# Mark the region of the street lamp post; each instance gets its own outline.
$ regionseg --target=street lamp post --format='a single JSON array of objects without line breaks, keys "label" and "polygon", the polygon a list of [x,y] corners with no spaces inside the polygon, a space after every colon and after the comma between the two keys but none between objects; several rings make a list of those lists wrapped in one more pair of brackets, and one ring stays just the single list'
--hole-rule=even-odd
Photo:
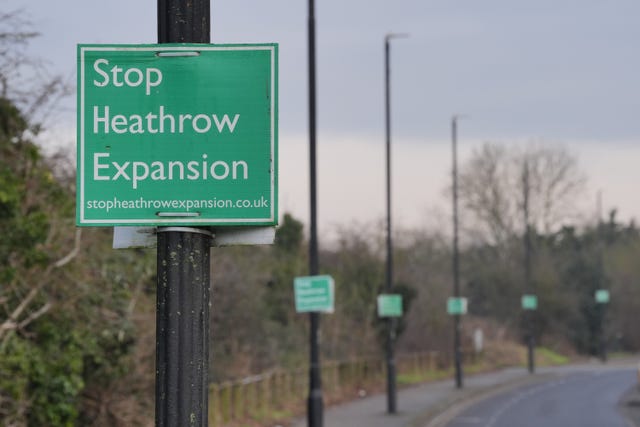
[{"label": "street lamp post", "polygon": [[[386,262],[386,274],[385,289],[388,294],[392,291],[393,271],[391,214],[391,140],[390,85],[390,40],[394,38],[403,38],[409,36],[406,34],[390,33],[385,35],[384,43],[385,55],[385,121],[386,143],[386,228],[387,235],[386,242],[386,249],[387,253]],[[394,355],[395,323],[395,318],[390,317],[386,319],[387,325],[386,359],[387,371],[387,410],[389,414],[393,414],[397,412],[396,382],[396,373]]]},{"label": "street lamp post", "polygon": [[[309,107],[309,150],[310,172],[310,227],[309,250],[309,272],[311,276],[317,275],[319,270],[317,227],[317,191],[316,126],[316,78],[315,21],[315,5],[314,0],[308,0],[308,43]],[[309,394],[307,404],[307,417],[308,427],[323,427],[323,398],[322,391],[319,343],[320,314],[316,312],[309,313],[310,335]]]},{"label": "street lamp post", "polygon": [[599,352],[602,363],[607,363],[607,357],[606,321],[607,305],[609,301],[609,292],[605,288],[603,255],[606,240],[603,235],[604,227],[602,220],[602,189],[597,192],[597,218],[596,227],[598,274],[599,288],[596,292],[596,306],[599,307],[600,320],[599,335]]},{"label": "street lamp post", "polygon": [[[211,307],[210,284],[212,232],[205,227],[159,227],[157,231],[156,377],[155,394],[155,427],[179,426],[206,427],[208,410],[208,389],[209,323]],[[210,0],[157,0],[157,27],[158,43],[210,43]]]},{"label": "street lamp post", "polygon": [[[458,182],[457,159],[457,121],[462,116],[454,115],[451,121],[452,153],[452,185],[453,211],[452,215],[453,223],[453,258],[452,262],[453,272],[453,290],[454,298],[460,298],[459,273],[458,225]],[[458,313],[454,315],[454,353],[455,375],[456,387],[460,389],[463,385],[462,359],[461,348],[461,314]]]},{"label": "street lamp post", "polygon": [[[529,217],[530,189],[529,163],[525,159],[523,175],[523,209],[525,230],[524,237],[524,259],[525,289],[528,294],[534,294],[532,287],[531,272],[531,230]],[[530,312],[525,312],[526,325],[527,331],[527,342],[528,370],[530,374],[535,373],[535,319],[533,310],[529,310]]]}]

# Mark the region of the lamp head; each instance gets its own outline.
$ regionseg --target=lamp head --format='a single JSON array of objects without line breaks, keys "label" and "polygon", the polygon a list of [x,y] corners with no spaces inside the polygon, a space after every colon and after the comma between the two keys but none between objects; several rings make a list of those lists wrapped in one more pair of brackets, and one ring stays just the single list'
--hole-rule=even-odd
[{"label": "lamp head", "polygon": [[385,35],[385,42],[388,43],[391,39],[402,38],[407,38],[410,36],[409,33],[394,33],[390,32]]}]

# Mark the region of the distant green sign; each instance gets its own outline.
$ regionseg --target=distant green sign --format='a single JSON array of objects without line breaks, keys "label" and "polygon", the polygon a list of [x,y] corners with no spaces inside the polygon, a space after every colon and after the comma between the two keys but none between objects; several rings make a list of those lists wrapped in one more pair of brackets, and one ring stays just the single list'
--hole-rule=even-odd
[{"label": "distant green sign", "polygon": [[536,310],[537,308],[538,303],[537,296],[535,295],[523,295],[521,301],[522,308],[525,310]]},{"label": "distant green sign", "polygon": [[78,69],[77,224],[87,226],[132,225],[239,225],[268,226],[277,224],[278,155],[277,150],[277,60],[278,46],[274,44],[239,45],[179,44],[156,45],[77,45]]},{"label": "distant green sign", "polygon": [[294,279],[294,292],[296,312],[300,313],[305,312],[321,312],[332,313],[334,310],[334,281],[332,277],[328,275],[321,275],[317,276],[312,276],[298,277]]},{"label": "distant green sign", "polygon": [[377,297],[378,317],[401,317],[403,313],[402,299],[402,295],[398,294],[382,294]]},{"label": "distant green sign", "polygon": [[447,313],[451,315],[463,315],[467,313],[467,298],[461,297],[455,298],[457,297],[450,297],[447,301]]},{"label": "distant green sign", "polygon": [[609,303],[610,299],[610,295],[608,290],[602,289],[600,289],[595,292],[595,299],[597,303],[604,304]]}]

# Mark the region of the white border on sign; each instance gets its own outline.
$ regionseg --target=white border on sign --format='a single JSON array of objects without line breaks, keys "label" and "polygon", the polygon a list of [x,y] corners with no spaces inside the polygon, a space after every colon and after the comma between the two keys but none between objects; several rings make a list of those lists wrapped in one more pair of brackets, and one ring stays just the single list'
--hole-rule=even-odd
[{"label": "white border on sign", "polygon": [[[166,224],[193,224],[200,223],[204,224],[219,223],[258,223],[275,221],[275,178],[276,174],[275,165],[275,118],[276,113],[275,104],[276,83],[275,76],[275,46],[263,45],[213,46],[209,45],[169,46],[152,46],[84,46],[80,48],[80,136],[80,211],[79,224],[126,224],[130,225],[143,224],[161,225]],[[270,189],[271,205],[269,218],[252,218],[248,219],[228,218],[192,218],[182,219],[178,218],[156,219],[123,219],[95,220],[85,219],[85,194],[84,189],[85,169],[84,148],[85,140],[85,110],[84,106],[85,98],[85,51],[193,51],[193,49],[211,51],[228,51],[265,50],[270,52],[271,62],[271,101],[270,138],[272,171],[271,176]]]}]

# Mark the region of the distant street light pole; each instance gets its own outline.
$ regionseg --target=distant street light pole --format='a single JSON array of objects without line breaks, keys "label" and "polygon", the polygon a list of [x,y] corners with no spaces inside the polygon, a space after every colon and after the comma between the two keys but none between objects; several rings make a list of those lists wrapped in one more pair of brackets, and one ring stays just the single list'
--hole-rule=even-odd
[{"label": "distant street light pole", "polygon": [[[310,227],[309,250],[309,270],[310,276],[317,275],[319,270],[317,229],[317,207],[316,128],[316,75],[315,8],[314,0],[308,0],[308,73],[309,79],[308,83],[309,105],[309,150],[310,172]],[[310,312],[309,316],[310,324],[310,355],[309,378],[309,394],[307,404],[307,415],[308,427],[323,427],[323,401],[319,355],[319,336],[320,316],[319,312]]]},{"label": "distant street light pole", "polygon": [[[385,35],[385,108],[386,152],[386,210],[387,214],[386,223],[386,230],[387,234],[386,245],[387,254],[386,261],[386,272],[385,291],[390,294],[392,290],[393,273],[392,242],[391,213],[391,133],[390,92],[390,40],[394,38],[403,38],[409,36],[405,34],[390,33]],[[387,371],[387,410],[389,414],[397,413],[396,383],[396,373],[394,355],[395,318],[390,317],[386,319],[387,325],[386,359]]]},{"label": "distant street light pole", "polygon": [[[525,229],[524,238],[524,261],[525,283],[526,294],[535,294],[532,289],[531,272],[531,228],[529,224],[529,202],[530,190],[529,167],[528,161],[525,159],[523,175],[523,209]],[[534,310],[525,311],[527,330],[528,364],[528,370],[531,375],[535,372],[535,317]]]},{"label": "distant street light pole", "polygon": [[[458,115],[453,115],[451,122],[452,150],[452,171],[453,225],[453,294],[456,299],[460,298],[459,273],[458,225],[458,181],[457,158],[457,121],[462,117]],[[458,313],[454,315],[454,353],[455,375],[456,387],[460,389],[463,385],[462,359],[461,348],[461,315]]]},{"label": "distant street light pole", "polygon": [[599,344],[599,352],[602,363],[606,363],[607,361],[606,317],[609,294],[605,287],[604,272],[604,265],[603,256],[605,241],[603,234],[604,229],[604,225],[602,221],[602,190],[599,190],[597,194],[597,218],[596,229],[597,243],[598,275],[599,281],[598,292],[606,292],[607,297],[606,301],[596,299],[596,304],[599,308],[600,317]]}]

